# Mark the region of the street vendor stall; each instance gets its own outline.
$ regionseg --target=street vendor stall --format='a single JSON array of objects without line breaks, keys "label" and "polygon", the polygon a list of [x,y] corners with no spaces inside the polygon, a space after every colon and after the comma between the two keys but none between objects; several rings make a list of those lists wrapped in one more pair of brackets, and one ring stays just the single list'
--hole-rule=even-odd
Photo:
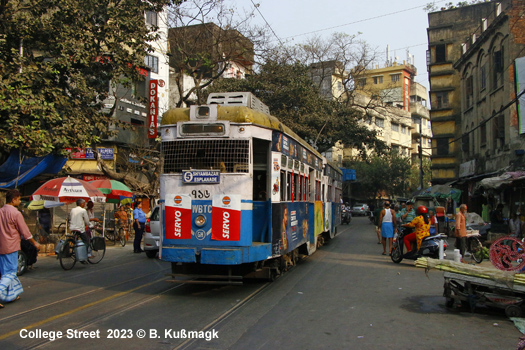
[{"label": "street vendor stall", "polygon": [[416,266],[428,269],[434,268],[444,271],[444,295],[447,307],[462,306],[469,308],[472,312],[478,306],[486,306],[504,309],[505,313],[508,317],[520,317],[525,314],[525,276],[514,271],[502,271],[491,266],[485,267],[460,263],[448,260],[439,260],[433,259],[421,258],[416,261]]}]

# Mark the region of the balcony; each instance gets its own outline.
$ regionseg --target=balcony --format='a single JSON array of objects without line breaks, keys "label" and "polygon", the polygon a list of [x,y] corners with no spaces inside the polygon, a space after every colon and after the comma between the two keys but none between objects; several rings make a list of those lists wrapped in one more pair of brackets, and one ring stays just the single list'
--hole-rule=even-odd
[{"label": "balcony", "polygon": [[413,102],[411,103],[410,104],[410,111],[412,115],[416,115],[425,118],[423,119],[428,119],[429,117],[429,110],[424,106],[421,103]]}]

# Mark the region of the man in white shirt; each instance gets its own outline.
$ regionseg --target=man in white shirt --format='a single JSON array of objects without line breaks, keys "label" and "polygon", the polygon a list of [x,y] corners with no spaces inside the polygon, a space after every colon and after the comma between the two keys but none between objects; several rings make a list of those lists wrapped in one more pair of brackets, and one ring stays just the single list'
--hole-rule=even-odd
[{"label": "man in white shirt", "polygon": [[90,222],[86,208],[85,210],[86,202],[84,199],[78,199],[76,202],[77,206],[71,210],[70,215],[70,228],[71,232],[76,231],[80,232],[80,236],[82,240],[88,248],[88,257],[91,257],[91,250],[88,237],[86,233],[86,226],[89,226]]}]

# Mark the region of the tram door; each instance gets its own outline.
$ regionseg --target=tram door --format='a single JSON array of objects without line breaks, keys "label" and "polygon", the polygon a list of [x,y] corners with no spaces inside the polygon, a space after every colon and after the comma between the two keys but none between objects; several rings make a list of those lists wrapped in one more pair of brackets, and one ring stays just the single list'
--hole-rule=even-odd
[{"label": "tram door", "polygon": [[271,143],[268,141],[255,138],[253,140],[253,242],[270,242],[271,238],[268,231],[270,216],[270,202],[268,199],[270,198],[269,185],[269,157]]}]

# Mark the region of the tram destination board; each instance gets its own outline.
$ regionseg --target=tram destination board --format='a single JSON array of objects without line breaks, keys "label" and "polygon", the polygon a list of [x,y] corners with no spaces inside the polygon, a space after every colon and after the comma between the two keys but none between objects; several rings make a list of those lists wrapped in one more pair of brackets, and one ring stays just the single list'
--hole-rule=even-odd
[{"label": "tram destination board", "polygon": [[183,173],[183,183],[188,184],[193,184],[197,183],[204,184],[215,184],[220,183],[220,170],[184,170]]}]

